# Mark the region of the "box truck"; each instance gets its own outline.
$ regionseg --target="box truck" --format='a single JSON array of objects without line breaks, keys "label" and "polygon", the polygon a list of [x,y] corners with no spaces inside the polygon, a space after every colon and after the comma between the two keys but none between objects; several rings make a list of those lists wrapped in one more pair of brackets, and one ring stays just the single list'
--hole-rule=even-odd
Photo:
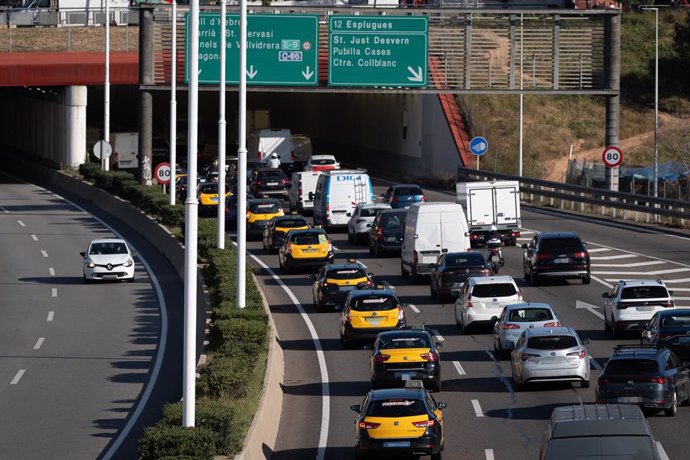
[{"label": "box truck", "polygon": [[473,247],[484,245],[486,238],[491,226],[495,225],[503,240],[504,244],[514,246],[520,235],[519,231],[521,224],[519,181],[487,181],[485,182],[460,182],[456,184],[457,203],[461,205],[466,215],[469,228],[471,242]]}]

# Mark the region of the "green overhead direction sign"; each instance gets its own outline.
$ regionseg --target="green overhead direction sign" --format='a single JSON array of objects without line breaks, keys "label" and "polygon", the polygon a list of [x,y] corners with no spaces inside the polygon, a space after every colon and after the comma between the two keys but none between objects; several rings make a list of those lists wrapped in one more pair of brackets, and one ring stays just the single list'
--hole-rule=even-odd
[{"label": "green overhead direction sign", "polygon": [[[248,85],[300,86],[316,86],[318,82],[318,25],[319,17],[315,15],[283,15],[247,14],[247,68],[246,72]],[[220,80],[220,13],[199,13],[199,55],[198,60],[199,84],[218,84]],[[239,85],[240,35],[240,16],[236,14],[226,14],[226,83]],[[185,25],[185,82],[189,83],[189,14],[187,14]]]},{"label": "green overhead direction sign", "polygon": [[428,17],[362,16],[342,16],[338,15],[329,17],[329,86],[376,86],[423,87],[427,85],[428,67]]}]

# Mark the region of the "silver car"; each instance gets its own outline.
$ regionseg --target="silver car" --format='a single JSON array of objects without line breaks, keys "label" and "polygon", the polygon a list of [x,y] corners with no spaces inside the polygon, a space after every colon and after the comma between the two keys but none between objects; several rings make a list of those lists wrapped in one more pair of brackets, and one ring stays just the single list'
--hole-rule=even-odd
[{"label": "silver car", "polygon": [[581,388],[589,388],[590,366],[590,357],[584,345],[590,343],[589,339],[581,340],[575,330],[569,327],[545,327],[526,329],[518,340],[514,349],[511,354],[511,370],[516,390],[522,389],[525,384],[531,382],[562,381],[579,382]]},{"label": "silver car", "polygon": [[559,327],[560,323],[555,312],[553,310],[550,305],[543,303],[519,303],[515,304],[510,304],[505,307],[498,318],[493,317],[494,325],[494,351],[497,357],[504,357],[511,350],[515,347],[515,344],[525,329],[540,327]]},{"label": "silver car", "polygon": [[391,209],[391,205],[380,203],[360,203],[362,204],[357,204],[347,225],[348,235],[348,241],[352,242],[356,242],[365,238],[368,238],[368,233],[378,212],[387,209]]}]

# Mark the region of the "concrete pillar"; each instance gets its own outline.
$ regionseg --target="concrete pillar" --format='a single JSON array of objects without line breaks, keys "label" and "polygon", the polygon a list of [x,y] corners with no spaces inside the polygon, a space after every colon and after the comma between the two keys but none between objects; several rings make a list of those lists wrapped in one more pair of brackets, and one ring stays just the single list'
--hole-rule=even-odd
[{"label": "concrete pillar", "polygon": [[[151,89],[140,89],[139,98],[138,135],[139,165],[139,183],[145,185],[152,185],[152,133],[153,99]],[[140,25],[139,30],[139,87],[154,86],[154,27],[153,8],[141,5],[139,15]]]},{"label": "concrete pillar", "polygon": [[66,166],[76,167],[85,162],[87,157],[86,146],[86,131],[87,123],[86,118],[87,96],[87,86],[69,86],[65,88],[64,108],[65,126],[65,150],[64,157],[61,162]]},{"label": "concrete pillar", "polygon": [[[605,146],[619,146],[619,138],[620,100],[620,57],[621,35],[621,20],[620,13],[610,14],[605,16],[605,41],[606,45],[605,56],[605,89],[616,91],[615,95],[606,96],[605,135]],[[611,168],[605,167],[605,175],[607,188],[614,191],[618,191],[619,187],[619,167]]]}]

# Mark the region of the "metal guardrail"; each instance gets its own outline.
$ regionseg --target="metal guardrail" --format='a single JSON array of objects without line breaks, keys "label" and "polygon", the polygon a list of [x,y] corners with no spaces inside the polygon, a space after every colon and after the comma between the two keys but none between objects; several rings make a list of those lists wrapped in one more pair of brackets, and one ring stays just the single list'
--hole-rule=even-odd
[{"label": "metal guardrail", "polygon": [[522,200],[529,202],[535,202],[535,195],[541,205],[547,199],[547,205],[555,208],[576,210],[576,203],[579,211],[598,214],[626,220],[631,219],[637,222],[642,221],[684,227],[687,219],[690,219],[690,202],[665,198],[657,198],[650,196],[547,181],[486,171],[460,167],[458,171],[459,180],[467,179],[490,180],[515,180],[520,182]]}]

